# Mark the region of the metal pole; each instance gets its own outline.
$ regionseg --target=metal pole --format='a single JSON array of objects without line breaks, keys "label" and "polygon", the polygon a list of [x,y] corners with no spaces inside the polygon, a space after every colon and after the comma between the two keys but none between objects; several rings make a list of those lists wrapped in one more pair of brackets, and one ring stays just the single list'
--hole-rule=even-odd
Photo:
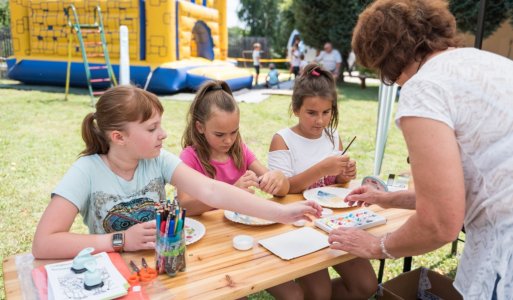
[{"label": "metal pole", "polygon": [[478,15],[478,21],[476,33],[475,38],[475,42],[474,47],[480,49],[482,48],[483,35],[484,31],[484,21],[486,6],[487,1],[485,0],[480,0],[479,10]]}]

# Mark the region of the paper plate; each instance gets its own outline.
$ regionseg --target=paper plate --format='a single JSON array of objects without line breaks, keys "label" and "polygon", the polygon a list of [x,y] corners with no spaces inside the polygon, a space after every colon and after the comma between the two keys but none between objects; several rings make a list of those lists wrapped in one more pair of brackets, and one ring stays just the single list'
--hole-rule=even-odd
[{"label": "paper plate", "polygon": [[201,239],[205,234],[206,230],[204,225],[200,222],[196,220],[189,218],[185,217],[185,233],[186,245],[189,245]]},{"label": "paper plate", "polygon": [[345,208],[349,207],[347,203],[343,199],[348,195],[351,190],[346,188],[336,187],[319,187],[302,192],[305,199],[315,201],[320,205],[324,207],[337,208]]},{"label": "paper plate", "polygon": [[226,210],[224,212],[225,217],[231,221],[238,223],[257,226],[275,224],[276,222],[271,221],[258,218]]}]

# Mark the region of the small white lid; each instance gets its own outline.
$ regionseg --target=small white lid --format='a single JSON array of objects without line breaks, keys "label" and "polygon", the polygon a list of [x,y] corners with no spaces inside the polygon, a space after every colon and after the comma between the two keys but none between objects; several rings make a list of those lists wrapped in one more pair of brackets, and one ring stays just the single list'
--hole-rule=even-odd
[{"label": "small white lid", "polygon": [[322,212],[321,213],[322,217],[324,217],[329,216],[333,214],[333,210],[332,210],[328,208],[323,208]]},{"label": "small white lid", "polygon": [[254,243],[254,239],[251,236],[247,235],[238,235],[233,238],[233,247],[239,250],[248,250],[252,248],[253,248]]},{"label": "small white lid", "polygon": [[305,225],[307,221],[303,219],[299,220],[293,223],[293,225],[297,227],[301,227],[305,226]]}]

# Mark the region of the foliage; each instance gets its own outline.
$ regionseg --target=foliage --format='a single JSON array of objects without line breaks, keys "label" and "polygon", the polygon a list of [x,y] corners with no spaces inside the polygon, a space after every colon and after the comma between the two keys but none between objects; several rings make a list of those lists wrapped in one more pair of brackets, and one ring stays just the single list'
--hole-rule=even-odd
[{"label": "foliage", "polygon": [[4,27],[8,27],[10,23],[10,17],[9,2],[7,1],[0,1],[0,28]]},{"label": "foliage", "polygon": [[241,0],[240,5],[237,12],[239,20],[245,24],[248,30],[247,32],[248,36],[261,37],[269,37],[273,40],[273,33],[277,32],[278,24],[278,19],[280,14],[279,7],[281,1],[273,0],[263,0],[259,1],[249,0]]},{"label": "foliage", "polygon": [[297,28],[300,32],[305,43],[317,49],[322,49],[325,42],[330,41],[336,49],[345,55],[350,52],[351,46],[352,32],[357,20],[359,14],[367,4],[372,1],[366,0],[346,0],[342,6],[338,1],[324,0],[294,0],[293,9]]},{"label": "foliage", "polygon": [[[458,29],[464,32],[476,33],[478,20],[478,14],[480,7],[480,1],[472,0],[450,0],[449,4],[449,8],[456,18]],[[513,16],[513,0],[492,1],[488,0],[487,3],[484,24],[484,32],[483,37],[485,38],[491,35],[504,21]],[[513,17],[511,21],[513,25]]]},{"label": "foliage", "polygon": [[290,34],[294,30],[295,26],[294,11],[293,13],[292,7],[293,3],[292,0],[286,0],[280,4],[279,8],[280,12],[279,17],[277,23],[277,28],[276,32],[273,37],[273,57],[287,57],[287,44]]}]

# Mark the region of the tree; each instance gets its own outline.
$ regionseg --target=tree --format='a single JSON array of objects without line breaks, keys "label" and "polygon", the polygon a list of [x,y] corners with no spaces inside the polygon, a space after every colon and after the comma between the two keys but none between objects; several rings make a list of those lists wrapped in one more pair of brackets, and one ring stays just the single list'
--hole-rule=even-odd
[{"label": "tree", "polygon": [[267,36],[275,31],[277,27],[277,22],[279,14],[279,5],[282,1],[272,0],[261,0],[257,1],[251,0],[240,0],[240,5],[237,12],[239,20],[246,25],[250,36]]},{"label": "tree", "polygon": [[[456,18],[458,29],[464,32],[476,33],[478,20],[478,14],[480,6],[480,1],[472,0],[450,0],[449,4],[449,8]],[[487,2],[484,24],[484,37],[490,36],[502,23],[513,15],[513,0],[508,0],[490,1]],[[513,25],[513,19],[511,21]]]},{"label": "tree", "polygon": [[9,6],[7,1],[0,1],[0,28],[4,27],[8,27],[10,22],[10,15]]}]

